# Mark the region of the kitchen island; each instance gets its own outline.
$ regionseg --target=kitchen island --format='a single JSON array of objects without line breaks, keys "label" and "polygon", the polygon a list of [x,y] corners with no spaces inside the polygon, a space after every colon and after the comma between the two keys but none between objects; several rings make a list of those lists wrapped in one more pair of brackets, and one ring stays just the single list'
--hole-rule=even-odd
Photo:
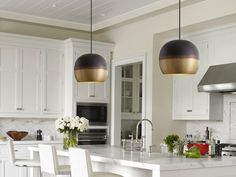
[{"label": "kitchen island", "polygon": [[[236,157],[232,157],[210,158],[205,157],[197,159],[188,159],[184,157],[171,156],[167,154],[153,153],[150,154],[148,153],[135,152],[125,151],[120,147],[104,145],[95,145],[91,146],[80,146],[81,148],[85,148],[90,151],[94,169],[96,171],[108,171],[117,173],[122,175],[125,177],[197,177],[201,176],[208,177],[236,177]],[[38,147],[30,147],[29,149],[31,152],[33,158],[38,158]],[[68,157],[68,151],[67,151],[58,148],[57,152],[59,156]]]}]

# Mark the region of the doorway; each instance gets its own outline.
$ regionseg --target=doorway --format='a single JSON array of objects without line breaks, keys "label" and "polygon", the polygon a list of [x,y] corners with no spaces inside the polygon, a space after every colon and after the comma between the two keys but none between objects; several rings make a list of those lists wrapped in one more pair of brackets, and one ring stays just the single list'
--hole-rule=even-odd
[{"label": "doorway", "polygon": [[[145,118],[146,112],[146,67],[146,55],[139,55],[137,56],[128,58],[120,60],[113,60],[112,67],[112,85],[111,90],[112,94],[111,123],[111,144],[121,146],[121,138],[129,138],[129,134],[135,136],[136,132],[136,125],[141,119]],[[142,135],[145,135],[145,127],[142,127]]]}]

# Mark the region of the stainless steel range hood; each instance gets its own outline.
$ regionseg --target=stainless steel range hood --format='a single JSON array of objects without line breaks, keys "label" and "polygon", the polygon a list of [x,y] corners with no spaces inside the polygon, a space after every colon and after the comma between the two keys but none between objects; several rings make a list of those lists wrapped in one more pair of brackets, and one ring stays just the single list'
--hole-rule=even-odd
[{"label": "stainless steel range hood", "polygon": [[198,91],[201,92],[236,92],[236,63],[229,63],[231,64],[226,64],[220,65],[210,66],[198,85]]}]

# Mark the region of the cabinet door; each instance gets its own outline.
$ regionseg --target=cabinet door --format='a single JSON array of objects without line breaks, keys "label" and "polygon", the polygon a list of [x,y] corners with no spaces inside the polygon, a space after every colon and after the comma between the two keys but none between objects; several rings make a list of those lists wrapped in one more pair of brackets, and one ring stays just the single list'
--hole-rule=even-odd
[{"label": "cabinet door", "polygon": [[16,47],[8,46],[0,46],[0,109],[3,114],[3,112],[8,113],[17,111],[16,110],[16,91],[17,73],[17,63],[19,60],[19,51]]},{"label": "cabinet door", "polygon": [[43,105],[43,112],[46,113],[54,114],[58,114],[62,112],[62,104],[63,100],[62,99],[63,77],[62,67],[63,59],[63,55],[60,51],[49,49],[47,49],[45,55],[46,56],[44,62],[44,70],[43,74],[44,78]]},{"label": "cabinet door", "polygon": [[186,76],[183,75],[174,77],[173,88],[173,119],[180,120],[209,120],[209,94],[204,92],[198,92],[198,85],[200,81],[205,73],[208,67],[208,42],[204,41],[199,41],[201,42],[195,42],[200,54],[200,63],[198,72],[194,75]]},{"label": "cabinet door", "polygon": [[19,80],[18,98],[19,110],[26,113],[38,113],[40,112],[40,108],[39,104],[40,100],[40,92],[39,88],[40,78],[40,68],[41,54],[40,49],[34,48],[23,48],[21,51],[21,62],[19,67],[20,73]]},{"label": "cabinet door", "polygon": [[192,101],[193,101],[192,92],[193,87],[192,82],[192,77],[190,76],[186,76],[180,75],[182,76],[176,76],[174,77],[173,88],[173,117],[174,115],[173,119],[184,119],[184,116],[187,116],[192,114],[193,110],[193,106]]},{"label": "cabinet door", "polygon": [[205,92],[198,92],[198,91],[197,87],[200,81],[204,75],[206,73],[201,71],[198,71],[198,74],[194,75],[193,78],[193,110],[193,114],[196,116],[202,116],[201,120],[202,119],[208,119],[209,105],[209,94]]},{"label": "cabinet door", "polygon": [[193,113],[195,116],[199,116],[200,119],[209,119],[209,114],[208,116],[209,108],[209,93],[203,92],[198,92],[198,85],[200,81],[203,77],[207,70],[209,65],[208,62],[208,42],[204,42],[196,42],[195,44],[199,51],[200,55],[200,63],[198,72],[194,75],[193,76]]}]

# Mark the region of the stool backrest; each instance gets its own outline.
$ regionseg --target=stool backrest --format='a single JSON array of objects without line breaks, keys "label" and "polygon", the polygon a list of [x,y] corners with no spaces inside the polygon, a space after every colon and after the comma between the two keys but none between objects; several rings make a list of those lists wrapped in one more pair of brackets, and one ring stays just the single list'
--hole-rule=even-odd
[{"label": "stool backrest", "polygon": [[8,140],[7,142],[7,146],[9,155],[9,159],[10,163],[14,164],[15,160],[15,153],[14,146],[12,140]]},{"label": "stool backrest", "polygon": [[90,157],[88,150],[76,148],[70,148],[69,150],[69,154],[71,170],[71,177],[93,177],[92,165]]},{"label": "stool backrest", "polygon": [[54,175],[58,175],[59,170],[58,169],[59,165],[58,162],[58,158],[55,147],[50,145],[43,145],[41,144],[37,147],[39,147],[39,155],[40,159],[41,171],[42,173],[46,173]]}]

